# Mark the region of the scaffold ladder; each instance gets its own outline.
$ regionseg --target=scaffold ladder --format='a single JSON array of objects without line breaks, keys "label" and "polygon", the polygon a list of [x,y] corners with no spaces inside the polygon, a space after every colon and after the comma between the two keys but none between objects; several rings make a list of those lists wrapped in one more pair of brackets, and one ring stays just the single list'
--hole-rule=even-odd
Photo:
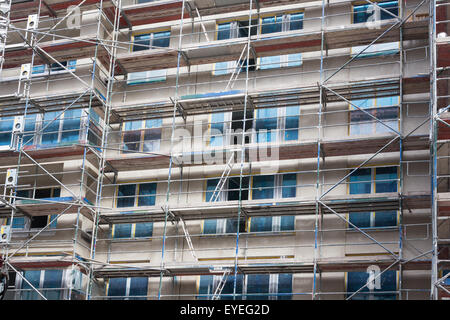
[{"label": "scaffold ladder", "polygon": [[221,292],[222,292],[229,274],[230,274],[230,269],[226,269],[223,274],[217,287],[212,298],[212,300],[217,300],[220,298]]},{"label": "scaffold ladder", "polygon": [[233,165],[234,156],[234,152],[233,151],[228,161],[220,179],[211,197],[210,202],[214,202],[217,201],[224,186],[232,169]]},{"label": "scaffold ladder", "polygon": [[195,250],[192,243],[190,235],[186,227],[184,220],[181,218],[179,218],[180,223],[182,227],[183,231],[185,235],[186,240],[188,244],[189,249],[195,261],[198,261],[198,259],[196,255]]}]

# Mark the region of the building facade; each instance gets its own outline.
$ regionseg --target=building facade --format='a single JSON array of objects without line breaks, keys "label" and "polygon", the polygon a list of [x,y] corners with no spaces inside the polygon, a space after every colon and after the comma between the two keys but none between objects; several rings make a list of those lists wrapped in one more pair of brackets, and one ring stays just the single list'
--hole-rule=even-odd
[{"label": "building facade", "polygon": [[26,1],[0,0],[2,16],[0,110],[0,197],[2,268],[6,299],[205,299],[337,299],[378,300],[445,299],[450,296],[449,261],[449,170],[448,69],[450,65],[450,6],[445,0],[390,1],[180,0]]}]

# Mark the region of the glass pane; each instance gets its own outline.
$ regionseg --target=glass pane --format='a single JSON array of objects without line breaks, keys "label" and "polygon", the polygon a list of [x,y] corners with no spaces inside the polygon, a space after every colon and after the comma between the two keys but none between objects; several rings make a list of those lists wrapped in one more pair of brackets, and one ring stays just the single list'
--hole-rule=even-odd
[{"label": "glass pane", "polygon": [[277,116],[278,108],[267,108],[265,109],[258,109],[256,115],[257,120],[256,121],[255,128],[257,132],[257,142],[271,142],[276,141],[277,127]]},{"label": "glass pane", "polygon": [[[21,299],[24,300],[37,300],[41,299],[39,295],[26,281],[22,279],[22,284],[20,288],[25,290],[21,292]],[[41,270],[27,270],[23,272],[24,279],[25,278],[30,282],[32,286],[39,290],[40,286],[40,282]]]},{"label": "glass pane", "polygon": [[295,216],[282,216],[281,219],[281,225],[280,230],[283,231],[291,231],[295,230]]},{"label": "glass pane", "polygon": [[135,238],[138,238],[143,237],[143,238],[152,236],[153,227],[153,223],[149,222],[151,223],[136,223],[135,228]]},{"label": "glass pane", "polygon": [[[223,288],[222,293],[220,297],[221,300],[233,300],[234,286],[235,278],[234,274],[231,274],[227,277],[225,285]],[[236,297],[237,301],[242,299],[243,277],[241,274],[237,274],[236,281]]]},{"label": "glass pane", "polygon": [[[13,220],[12,228],[15,229],[23,229],[25,226],[25,217],[14,217]],[[7,221],[7,225],[10,225],[10,218],[8,218]]]},{"label": "glass pane", "polygon": [[23,137],[23,141],[24,145],[31,145],[35,142],[33,138],[35,134],[35,129],[37,118],[36,120],[36,115],[27,115],[25,119],[25,124]]},{"label": "glass pane", "polygon": [[[225,233],[237,233],[238,229],[238,219],[226,219],[226,228]],[[245,232],[246,222],[247,221],[243,218],[240,218],[239,221],[239,232]]]},{"label": "glass pane", "polygon": [[165,31],[167,32],[162,32],[154,33],[154,36],[152,46],[157,47],[169,47],[170,43],[170,31]]},{"label": "glass pane", "polygon": [[299,30],[303,28],[303,13],[297,13],[295,14],[290,14],[289,21],[290,19],[289,27],[290,25],[289,30]]},{"label": "glass pane", "polygon": [[295,197],[296,195],[296,191],[297,179],[296,174],[284,174],[282,177],[282,198],[286,198]]},{"label": "glass pane", "polygon": [[[232,177],[234,178],[229,178],[228,185],[228,190],[227,199],[228,201],[239,200],[240,178],[238,177]],[[242,177],[241,200],[248,200],[249,181],[249,177]]]},{"label": "glass pane", "polygon": [[216,234],[217,232],[217,220],[210,219],[208,220],[204,220],[203,227],[203,234]]},{"label": "glass pane", "polygon": [[[44,114],[43,123],[42,125],[44,129],[41,131],[43,132],[42,137],[42,144],[54,144],[58,143],[58,139],[60,122],[60,115],[59,117],[60,112],[49,112]],[[58,117],[54,122],[53,119],[57,117],[58,115]]]},{"label": "glass pane", "polygon": [[[121,297],[122,300],[125,295],[126,295],[126,288],[127,278],[111,278],[109,281],[108,292],[108,296],[113,297]],[[110,300],[117,300],[120,298],[114,299],[114,298]]]},{"label": "glass pane", "polygon": [[230,39],[231,37],[231,23],[224,23],[218,25],[217,40],[221,40]]},{"label": "glass pane", "polygon": [[268,299],[270,276],[269,274],[251,274],[247,276],[247,294],[246,296],[247,300],[266,300]]},{"label": "glass pane", "polygon": [[281,56],[269,56],[267,57],[261,57],[260,60],[260,69],[263,70],[267,69],[280,68],[281,66]]},{"label": "glass pane", "polygon": [[234,67],[236,63],[233,61],[231,62],[219,62],[215,64],[214,71],[214,75],[224,75],[232,72]]},{"label": "glass pane", "polygon": [[58,290],[44,290],[44,296],[49,300],[59,300],[61,297],[61,293],[63,292],[62,287],[62,280],[63,270],[45,270],[43,288],[51,288],[60,289]]},{"label": "glass pane", "polygon": [[[354,292],[358,291],[360,288],[366,284],[369,276],[370,275],[366,272],[348,272],[347,275],[347,297],[351,296]],[[369,290],[367,286],[365,287],[358,292],[361,292],[357,294],[350,299],[355,300],[366,300],[370,297],[366,294],[363,294],[369,292]]]},{"label": "glass pane", "polygon": [[213,146],[221,146],[223,145],[224,137],[223,138],[224,130],[224,124],[225,114],[223,113],[216,113],[211,115],[211,128],[210,145]]},{"label": "glass pane", "polygon": [[121,185],[118,187],[117,206],[119,208],[126,207],[130,207],[134,206],[135,202],[136,188],[136,184],[132,184],[130,185]]},{"label": "glass pane", "polygon": [[13,128],[14,122],[14,117],[2,117],[0,120],[0,145],[5,146],[3,145],[9,146],[11,143],[11,133]]},{"label": "glass pane", "polygon": [[202,300],[206,300],[211,299],[213,294],[214,294],[213,280],[213,276],[211,275],[201,275],[200,278],[198,290],[199,296],[198,298]]},{"label": "glass pane", "polygon": [[139,51],[151,49],[149,48],[150,42],[151,34],[143,34],[141,35],[136,35],[134,38],[134,42],[133,46],[132,51]]},{"label": "glass pane", "polygon": [[251,220],[250,231],[253,232],[267,232],[272,231],[272,217],[252,217]]},{"label": "glass pane", "polygon": [[[379,6],[397,16],[398,16],[398,2],[396,1],[387,1],[389,2],[385,2],[379,3]],[[380,11],[380,16],[381,20],[392,19],[396,18],[395,17],[381,10]]]},{"label": "glass pane", "polygon": [[292,274],[279,274],[278,277],[278,295],[277,299],[280,300],[288,300],[292,299]]},{"label": "glass pane", "polygon": [[376,168],[376,193],[391,192],[397,192],[397,178],[398,176],[397,171],[397,167],[387,167],[385,168]]},{"label": "glass pane", "polygon": [[[207,179],[206,194],[205,201],[208,202],[210,202],[214,192],[219,182],[219,179],[209,179],[208,181]],[[214,201],[219,201],[221,200],[220,196],[215,195],[215,199],[216,197],[218,198]]]},{"label": "glass pane", "polygon": [[397,212],[395,211],[382,211],[380,212],[376,212],[375,215],[375,227],[383,227],[396,226],[397,224]]},{"label": "glass pane", "polygon": [[113,238],[131,238],[132,226],[132,224],[115,224],[114,227]]},{"label": "glass pane", "polygon": [[79,140],[80,127],[81,117],[81,110],[79,109],[77,110],[69,110],[65,111],[64,115],[63,124],[63,130],[61,139],[61,143],[75,142]]},{"label": "glass pane", "polygon": [[129,132],[124,132],[123,135],[123,140],[124,142],[123,149],[128,151],[123,151],[124,153],[128,153],[134,151],[140,151],[141,131],[131,131]]},{"label": "glass pane", "polygon": [[263,34],[278,32],[282,32],[282,17],[281,15],[279,16],[267,17],[262,19],[262,23],[261,32]]},{"label": "glass pane", "polygon": [[297,53],[295,54],[291,54],[287,55],[287,62],[288,60],[287,66],[290,67],[301,66],[302,64],[302,55],[301,53]]},{"label": "glass pane", "polygon": [[151,206],[155,205],[157,184],[155,183],[147,183],[145,184],[140,184],[139,187],[139,195],[138,206]]},{"label": "glass pane", "polygon": [[148,278],[142,277],[133,277],[131,278],[130,279],[130,285],[129,292],[130,300],[146,300],[146,298],[145,297],[141,298],[132,296],[147,296]]},{"label": "glass pane", "polygon": [[393,96],[389,97],[381,97],[376,99],[376,106],[379,107],[388,107],[397,106],[399,103],[399,97],[397,96]]},{"label": "glass pane", "polygon": [[161,135],[161,128],[156,128],[158,129],[148,129],[144,131],[143,151],[146,152],[158,151],[160,149]]},{"label": "glass pane", "polygon": [[[349,216],[349,221],[357,227],[360,228],[367,228],[371,226],[371,212],[356,212],[354,213],[350,213]],[[353,228],[353,226],[349,224],[349,228]]]},{"label": "glass pane", "polygon": [[370,16],[371,18],[374,14],[374,7],[373,5],[369,5],[363,4],[365,5],[355,5],[353,8],[353,23],[360,23],[367,22],[369,19]]},{"label": "glass pane", "polygon": [[349,193],[352,194],[364,194],[371,193],[371,169],[358,169],[351,175],[349,181],[350,179]]},{"label": "glass pane", "polygon": [[272,175],[268,175],[266,176],[257,176],[253,177],[252,198],[253,199],[272,199],[274,196],[274,176]]},{"label": "glass pane", "polygon": [[138,130],[142,128],[142,122],[141,120],[137,120],[135,121],[131,121],[125,122],[124,130],[126,131],[133,130]]},{"label": "glass pane", "polygon": [[162,126],[162,119],[150,119],[145,121],[145,128],[158,128]]}]

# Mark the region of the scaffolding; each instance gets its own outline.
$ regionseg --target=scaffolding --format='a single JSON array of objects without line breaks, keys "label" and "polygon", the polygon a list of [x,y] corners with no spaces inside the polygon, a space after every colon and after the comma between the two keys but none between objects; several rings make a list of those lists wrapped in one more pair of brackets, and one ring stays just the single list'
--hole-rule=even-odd
[{"label": "scaffolding", "polygon": [[[378,294],[394,295],[396,299],[449,298],[449,216],[448,81],[450,30],[448,23],[450,4],[440,0],[397,1],[395,11],[368,0],[362,2],[384,18],[364,23],[347,23],[353,19],[353,1],[319,1],[241,0],[226,4],[221,1],[183,0],[161,0],[139,3],[122,0],[40,1],[18,2],[5,0],[1,5],[0,35],[2,52],[0,71],[5,90],[0,97],[0,137],[10,134],[11,143],[0,147],[0,179],[5,178],[2,190],[0,216],[7,219],[6,240],[1,244],[4,266],[17,277],[11,297],[49,299],[56,289],[59,299],[108,299],[108,279],[149,277],[153,292],[134,297],[128,294],[120,298],[176,299],[180,298],[217,299],[223,298],[242,299],[255,294],[244,290],[248,275],[291,274],[307,282],[284,293],[268,291],[260,297],[301,299],[360,298],[374,293],[367,287],[395,269],[396,288]],[[373,172],[394,168],[398,176],[369,182],[396,185],[395,190],[354,194],[348,190],[358,182],[351,180],[362,168]],[[326,284],[328,277],[355,272],[367,272],[375,268],[378,272],[354,291],[338,290]],[[262,33],[264,16],[282,16],[287,12],[302,13],[302,27],[288,31],[284,19],[278,32]],[[396,225],[359,227],[349,214],[397,212]],[[66,270],[60,288],[45,289],[42,278],[36,282],[26,276],[26,270],[44,270],[59,268]],[[293,218],[294,226],[292,230],[251,231],[251,219],[267,217]],[[112,236],[118,225],[130,225],[131,230],[149,222],[158,233],[146,237],[118,239]],[[136,200],[139,194],[119,194],[119,187],[157,181],[154,192]],[[278,184],[289,173],[298,178],[291,186],[254,187],[254,178],[272,175]],[[212,277],[212,290],[206,294],[181,288],[200,276]],[[218,22],[231,20],[239,21],[236,38],[218,39]],[[147,30],[172,31],[161,39],[171,45],[154,45],[153,39],[140,43],[135,36]],[[217,231],[233,219],[235,226],[232,232],[203,233],[204,220],[217,219]],[[369,110],[356,101],[398,98],[380,112]],[[265,117],[277,125],[268,132],[258,129],[259,113],[284,109]],[[371,132],[365,135],[350,135],[354,117]],[[298,119],[296,139],[283,139],[292,132],[287,125],[293,117]],[[416,277],[432,285],[416,288],[404,280]],[[278,69],[271,67],[272,56],[293,57],[301,60],[280,60]],[[15,230],[15,220],[31,222],[29,229]],[[255,192],[275,192],[279,197],[254,198]],[[294,187],[294,196],[281,196]],[[119,207],[118,200],[134,204]],[[213,121],[213,116],[224,114],[223,119]],[[148,73],[157,74],[148,82]]]}]

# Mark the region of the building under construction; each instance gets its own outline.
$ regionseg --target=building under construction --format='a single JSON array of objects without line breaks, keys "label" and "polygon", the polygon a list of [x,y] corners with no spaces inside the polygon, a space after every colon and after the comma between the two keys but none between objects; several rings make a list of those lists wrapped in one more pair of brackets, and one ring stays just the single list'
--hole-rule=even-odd
[{"label": "building under construction", "polygon": [[0,295],[9,300],[213,299],[306,299],[377,300],[450,299],[450,3],[446,0],[83,0],[0,0],[0,174],[1,276]]}]

